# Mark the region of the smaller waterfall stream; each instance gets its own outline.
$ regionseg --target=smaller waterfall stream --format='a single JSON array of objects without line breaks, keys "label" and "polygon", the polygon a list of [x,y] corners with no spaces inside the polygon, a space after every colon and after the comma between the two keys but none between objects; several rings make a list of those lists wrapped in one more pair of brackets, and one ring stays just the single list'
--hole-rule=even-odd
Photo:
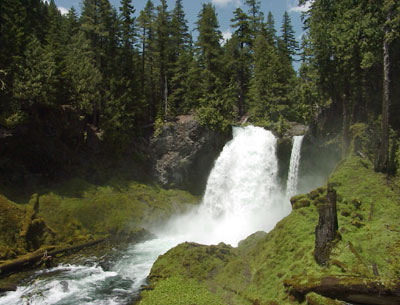
[{"label": "smaller waterfall stream", "polygon": [[301,147],[304,136],[294,136],[293,139],[293,143],[290,161],[289,171],[288,176],[286,192],[286,198],[291,199],[289,198],[297,194],[298,177],[298,173],[300,164],[301,151]]}]

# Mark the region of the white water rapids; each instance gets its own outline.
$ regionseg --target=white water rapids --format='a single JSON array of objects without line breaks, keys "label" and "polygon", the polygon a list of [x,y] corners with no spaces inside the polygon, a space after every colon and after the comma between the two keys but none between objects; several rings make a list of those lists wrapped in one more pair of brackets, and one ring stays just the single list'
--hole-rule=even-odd
[{"label": "white water rapids", "polygon": [[236,246],[240,240],[259,230],[270,231],[278,221],[290,213],[291,207],[286,196],[279,185],[277,177],[278,165],[276,154],[276,139],[272,133],[261,128],[250,126],[233,128],[233,140],[226,144],[209,177],[202,204],[196,209],[187,214],[174,218],[166,225],[156,231],[157,239],[131,246],[108,271],[104,271],[96,262],[96,258],[84,265],[66,265],[37,273],[15,292],[10,292],[0,297],[0,305],[21,304],[127,304],[139,293],[140,286],[144,284],[153,263],[158,256],[181,242],[189,241],[207,244],[215,244],[223,242]]}]

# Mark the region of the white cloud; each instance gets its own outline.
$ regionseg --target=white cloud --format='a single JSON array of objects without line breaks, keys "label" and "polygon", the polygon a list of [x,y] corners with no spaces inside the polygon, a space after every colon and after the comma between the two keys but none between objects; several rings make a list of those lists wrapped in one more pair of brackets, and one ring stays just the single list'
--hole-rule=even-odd
[{"label": "white cloud", "polygon": [[58,9],[61,13],[62,15],[66,15],[67,14],[69,10],[63,7],[58,7]]},{"label": "white cloud", "polygon": [[224,44],[232,37],[232,33],[230,29],[226,29],[228,30],[222,31],[222,34],[223,38],[221,43]]},{"label": "white cloud", "polygon": [[228,5],[231,4],[232,4],[237,7],[241,5],[241,4],[240,0],[211,0],[211,2],[218,6],[223,6],[223,7]]},{"label": "white cloud", "polygon": [[298,0],[288,0],[287,4],[289,12],[300,13],[308,11],[311,7],[313,1],[307,1],[305,5],[298,5]]},{"label": "white cloud", "polygon": [[[67,14],[69,10],[63,7],[60,7],[59,5],[58,10],[62,13],[60,14],[65,15]],[[48,4],[51,2],[48,0],[42,0],[42,1],[47,3]]]}]

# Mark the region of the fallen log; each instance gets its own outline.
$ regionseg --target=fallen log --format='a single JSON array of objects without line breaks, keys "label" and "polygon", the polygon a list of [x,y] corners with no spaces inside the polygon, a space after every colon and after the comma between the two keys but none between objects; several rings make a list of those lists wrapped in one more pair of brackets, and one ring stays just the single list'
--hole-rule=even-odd
[{"label": "fallen log", "polygon": [[10,275],[10,274],[28,270],[40,267],[44,263],[48,266],[50,266],[50,263],[54,257],[61,254],[64,255],[80,251],[80,250],[96,245],[105,241],[107,239],[101,239],[86,243],[68,247],[59,249],[54,249],[54,247],[47,249],[39,250],[35,252],[16,259],[4,264],[0,265],[0,278]]},{"label": "fallen log", "polygon": [[289,293],[298,299],[304,299],[307,294],[313,292],[328,298],[335,299],[346,302],[363,305],[396,305],[400,304],[400,282],[390,281],[384,281],[377,279],[372,279],[361,277],[340,277],[329,276],[314,280],[310,280],[305,284],[295,279],[287,280],[284,283],[285,287],[289,289]]}]

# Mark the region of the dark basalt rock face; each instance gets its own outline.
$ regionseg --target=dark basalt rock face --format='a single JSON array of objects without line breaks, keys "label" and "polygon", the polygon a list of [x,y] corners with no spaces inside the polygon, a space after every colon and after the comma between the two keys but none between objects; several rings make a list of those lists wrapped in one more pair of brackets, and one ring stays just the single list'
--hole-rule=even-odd
[{"label": "dark basalt rock face", "polygon": [[171,122],[164,124],[159,135],[152,138],[150,145],[152,166],[152,176],[162,187],[169,188],[177,188],[186,190],[198,195],[202,194],[205,188],[207,179],[216,159],[222,150],[227,141],[231,139],[231,132],[224,133],[218,133],[200,125],[193,116],[187,115],[178,117],[176,122]]}]

